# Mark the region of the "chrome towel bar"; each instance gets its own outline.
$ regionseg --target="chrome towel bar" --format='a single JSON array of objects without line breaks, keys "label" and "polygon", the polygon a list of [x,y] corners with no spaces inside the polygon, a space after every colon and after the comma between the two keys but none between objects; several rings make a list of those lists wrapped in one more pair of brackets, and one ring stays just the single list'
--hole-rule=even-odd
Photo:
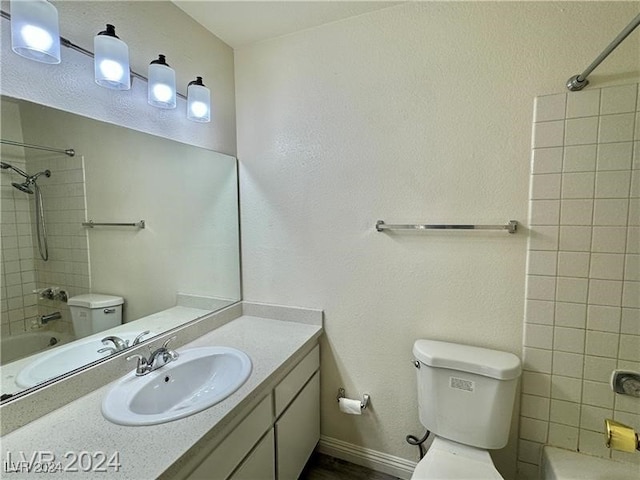
[{"label": "chrome towel bar", "polygon": [[375,227],[378,232],[381,232],[387,230],[467,230],[506,230],[508,233],[513,234],[517,232],[518,222],[514,220],[510,220],[506,225],[466,225],[430,224],[386,224],[383,220],[378,220]]},{"label": "chrome towel bar", "polygon": [[82,226],[90,228],[97,226],[113,226],[136,227],[141,229],[144,229],[146,225],[144,220],[140,220],[139,222],[129,223],[98,223],[93,221],[92,219],[87,222],[82,222]]}]

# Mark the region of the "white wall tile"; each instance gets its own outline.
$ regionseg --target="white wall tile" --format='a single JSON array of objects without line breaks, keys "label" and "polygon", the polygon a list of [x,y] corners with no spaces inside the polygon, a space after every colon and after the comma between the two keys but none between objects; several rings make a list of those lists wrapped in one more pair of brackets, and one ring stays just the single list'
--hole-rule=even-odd
[{"label": "white wall tile", "polygon": [[560,201],[556,200],[533,200],[530,202],[531,206],[530,224],[535,226],[540,225],[558,225],[559,221],[560,207]]},{"label": "white wall tile", "polygon": [[[562,171],[563,155],[563,148],[559,147],[554,147],[552,148],[542,148],[533,150],[532,157],[532,173],[535,174],[560,173]],[[629,146],[629,166],[631,162],[631,149]]]},{"label": "white wall tile", "polygon": [[536,250],[558,250],[559,232],[559,226],[533,226],[529,232],[529,249]]},{"label": "white wall tile", "polygon": [[640,362],[640,336],[634,335],[623,334],[620,338],[619,355],[618,355],[620,359],[633,361],[636,362]]},{"label": "white wall tile", "polygon": [[613,409],[614,403],[614,393],[608,383],[590,381],[586,379],[583,383],[583,388],[582,403],[588,405],[609,409]]},{"label": "white wall tile", "polygon": [[622,308],[621,323],[621,333],[625,334],[640,335],[640,309],[634,308]]},{"label": "white wall tile", "polygon": [[562,176],[562,199],[588,199],[593,198],[594,193],[595,173],[591,172],[584,172],[580,173],[564,173]]},{"label": "white wall tile", "polygon": [[557,277],[557,283],[556,300],[562,302],[585,303],[587,299],[588,279],[569,277]]},{"label": "white wall tile", "polygon": [[537,300],[555,300],[555,294],[556,278],[549,276],[543,276],[527,275],[527,298]]},{"label": "white wall tile", "polygon": [[543,420],[549,420],[549,413],[550,399],[543,397],[526,394],[522,396],[521,409],[521,414],[526,417]]},{"label": "white wall tile", "polygon": [[[601,117],[583,117],[585,118],[567,119],[565,127],[565,145],[580,145],[593,144],[597,143],[598,135],[598,119]],[[626,122],[626,119],[620,119],[617,123],[622,123]],[[621,140],[609,140],[612,141],[623,141],[627,139],[623,139]]]},{"label": "white wall tile", "polygon": [[624,280],[640,281],[640,255],[636,254],[632,254],[628,253],[630,254],[625,255],[624,268]]},{"label": "white wall tile", "polygon": [[[597,144],[588,145],[566,146],[564,149],[564,161],[561,169],[565,172],[577,172],[594,171],[596,167],[596,160]],[[629,162],[631,161],[631,157],[629,157]]]},{"label": "white wall tile", "polygon": [[595,330],[616,333],[620,332],[621,312],[621,308],[617,307],[597,305],[589,305],[587,313],[587,328],[590,330]]},{"label": "white wall tile", "polygon": [[631,113],[625,114],[600,116],[600,122],[598,139],[598,143],[624,142],[633,140],[635,115]]},{"label": "white wall tile", "polygon": [[627,229],[623,227],[593,227],[592,238],[592,251],[600,253],[625,253],[625,246],[627,238]]},{"label": "white wall tile", "polygon": [[631,175],[630,197],[635,198],[640,197],[640,170],[635,170],[631,172]]},{"label": "white wall tile", "polygon": [[587,355],[611,358],[617,358],[618,349],[619,335],[612,333],[593,331],[587,331],[586,340],[586,347],[585,352]]},{"label": "white wall tile", "polygon": [[576,403],[553,399],[550,404],[550,410],[549,421],[560,424],[578,427],[580,419],[580,404]]},{"label": "white wall tile", "polygon": [[[541,454],[542,447],[543,443],[534,442],[526,440],[519,440],[518,445],[518,459],[522,461],[537,465],[539,463]],[[531,480],[537,480],[537,473],[536,476],[532,476]]]},{"label": "white wall tile", "polygon": [[559,250],[588,252],[591,248],[592,230],[590,226],[561,226],[559,232]]},{"label": "white wall tile", "polygon": [[625,256],[621,254],[613,254],[595,253],[591,255],[590,278],[595,279],[622,280],[623,278]]},{"label": "white wall tile", "polygon": [[630,185],[631,171],[603,171],[596,174],[596,183],[595,198],[618,198],[620,199],[629,197]]},{"label": "white wall tile", "polygon": [[[540,122],[554,120],[561,120],[565,118],[566,102],[566,94],[558,94],[536,97],[534,104],[534,122]],[[610,94],[612,98],[611,103],[618,97]],[[620,113],[619,111],[609,113]]]},{"label": "white wall tile", "polygon": [[577,449],[579,434],[579,429],[571,426],[554,423],[549,423],[548,444],[561,448],[572,450]]},{"label": "white wall tile", "polygon": [[532,324],[526,324],[525,326],[524,345],[530,347],[545,349],[551,349],[553,345],[553,327],[544,325]]},{"label": "white wall tile", "polygon": [[564,133],[564,121],[549,121],[551,122],[534,123],[533,146],[535,148],[558,147],[563,145]]},{"label": "white wall tile", "polygon": [[598,145],[597,150],[597,170],[600,171],[626,170],[631,168],[633,149],[633,142],[624,142],[620,143],[611,143]]},{"label": "white wall tile", "polygon": [[552,373],[555,375],[560,375],[577,378],[582,378],[583,374],[584,355],[573,353],[554,350],[553,355],[553,362]]},{"label": "white wall tile", "polygon": [[[622,113],[635,111],[637,94],[637,85],[624,85],[613,87],[603,88],[601,92],[601,102],[600,113],[601,115]],[[545,110],[551,110],[553,106],[549,105]],[[557,99],[555,103],[559,103]],[[551,101],[546,102],[551,104]]]},{"label": "white wall tile", "polygon": [[562,251],[558,251],[558,275],[560,276],[583,277],[584,278],[588,277],[589,273],[590,253],[586,252]]},{"label": "white wall tile", "polygon": [[[603,435],[602,431],[594,431],[580,429],[578,447],[580,452],[590,455],[606,458],[610,458],[610,451],[606,446],[603,440]],[[604,417],[602,420],[602,430],[604,429]]]},{"label": "white wall tile", "polygon": [[570,402],[579,403],[581,399],[582,389],[582,380],[580,379],[555,375],[551,375],[551,398]]},{"label": "white wall tile", "polygon": [[640,226],[640,198],[629,198],[629,205],[628,226]]},{"label": "white wall tile", "polygon": [[520,435],[523,439],[541,443],[545,443],[547,438],[547,434],[548,422],[540,420],[525,417],[521,417],[520,428]]},{"label": "white wall tile", "polygon": [[539,396],[549,397],[551,390],[551,375],[534,372],[524,371],[522,374],[522,392],[526,394],[538,395]]},{"label": "white wall tile", "polygon": [[533,175],[531,185],[531,199],[556,199],[560,198],[560,192],[561,174],[541,174],[539,175]]},{"label": "white wall tile", "polygon": [[582,303],[578,303],[556,302],[555,321],[555,325],[558,326],[576,328],[585,328],[586,322],[586,305]]},{"label": "white wall tile", "polygon": [[560,224],[570,226],[582,226],[591,225],[593,212],[593,205],[594,201],[590,199],[584,199],[582,200],[562,200],[560,207]]},{"label": "white wall tile", "polygon": [[640,308],[640,282],[630,281],[624,281],[623,285],[622,306],[629,308]]},{"label": "white wall tile", "polygon": [[591,279],[589,282],[589,294],[588,303],[594,305],[617,306],[621,306],[622,296],[623,281]]},{"label": "white wall tile", "polygon": [[554,309],[555,303],[552,301],[546,301],[527,299],[525,304],[526,316],[526,322],[529,323],[553,325],[554,321]]},{"label": "white wall tile", "polygon": [[523,368],[530,371],[545,373],[551,373],[552,363],[552,350],[525,347],[524,351]]},{"label": "white wall tile", "polygon": [[[569,376],[577,376],[575,375],[568,375],[565,373],[556,372],[556,359],[555,355],[558,351],[572,353],[584,353],[585,345],[585,330],[565,327],[555,327],[554,330],[553,340],[554,358],[553,373]],[[579,362],[581,369],[582,363],[582,359]],[[573,361],[578,362],[578,361],[575,357]]]},{"label": "white wall tile", "polygon": [[607,383],[609,381],[612,371],[616,369],[617,361],[616,359],[596,356],[585,355],[584,375],[584,379]]},{"label": "white wall tile", "polygon": [[640,169],[640,141],[634,141],[633,152],[632,165],[632,169]]},{"label": "white wall tile", "polygon": [[557,252],[553,251],[544,251],[530,250],[528,254],[528,273],[534,275],[547,275],[551,276],[556,275],[557,267]]},{"label": "white wall tile", "polygon": [[592,90],[586,90],[579,92],[571,92],[567,94],[567,118],[594,116],[599,114],[601,89],[594,89]]}]

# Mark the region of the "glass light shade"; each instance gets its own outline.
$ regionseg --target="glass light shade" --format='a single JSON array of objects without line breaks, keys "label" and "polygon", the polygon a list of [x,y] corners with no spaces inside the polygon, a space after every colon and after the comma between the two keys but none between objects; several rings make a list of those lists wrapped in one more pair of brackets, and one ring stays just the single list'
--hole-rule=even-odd
[{"label": "glass light shade", "polygon": [[111,25],[107,25],[107,30],[98,34],[94,38],[94,58],[95,80],[97,84],[107,88],[119,90],[127,90],[131,87],[128,46],[115,35],[115,28]]},{"label": "glass light shade", "polygon": [[29,59],[49,64],[60,64],[60,40],[57,9],[51,4],[44,0],[11,0],[11,18],[12,50],[19,55]]},{"label": "glass light shade", "polygon": [[158,60],[154,60],[149,66],[148,73],[148,103],[153,106],[168,109],[176,108],[176,85],[175,72],[165,61],[164,55],[160,55]]},{"label": "glass light shade", "polygon": [[189,83],[187,91],[187,119],[198,122],[210,122],[210,91],[202,82],[202,78],[197,76],[197,79]]}]

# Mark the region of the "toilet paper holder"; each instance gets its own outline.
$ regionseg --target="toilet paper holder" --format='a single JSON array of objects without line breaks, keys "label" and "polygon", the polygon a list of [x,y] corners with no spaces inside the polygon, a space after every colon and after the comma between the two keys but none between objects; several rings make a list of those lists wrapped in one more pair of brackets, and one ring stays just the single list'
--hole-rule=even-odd
[{"label": "toilet paper holder", "polygon": [[[364,394],[363,397],[362,401],[360,402],[360,406],[361,410],[365,410],[367,408],[370,398],[369,394]],[[338,403],[340,400],[340,398],[344,398],[346,397],[344,388],[339,388],[338,393],[336,400]]]}]

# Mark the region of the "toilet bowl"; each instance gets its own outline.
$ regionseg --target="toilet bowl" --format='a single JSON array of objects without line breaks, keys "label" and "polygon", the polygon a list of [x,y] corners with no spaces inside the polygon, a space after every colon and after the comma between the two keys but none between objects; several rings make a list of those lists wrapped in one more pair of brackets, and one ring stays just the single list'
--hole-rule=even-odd
[{"label": "toilet bowl", "polygon": [[413,350],[417,372],[418,404],[420,423],[430,431],[434,439],[424,458],[417,465],[411,480],[467,480],[471,479],[488,480],[503,478],[494,466],[488,450],[502,448],[507,444],[517,384],[521,371],[521,363],[518,357],[510,353],[466,345],[430,340],[416,340]]},{"label": "toilet bowl", "polygon": [[462,479],[469,480],[499,480],[504,479],[497,470],[494,465],[488,451],[452,441],[436,436],[426,455],[417,465],[410,480],[458,480]]}]

